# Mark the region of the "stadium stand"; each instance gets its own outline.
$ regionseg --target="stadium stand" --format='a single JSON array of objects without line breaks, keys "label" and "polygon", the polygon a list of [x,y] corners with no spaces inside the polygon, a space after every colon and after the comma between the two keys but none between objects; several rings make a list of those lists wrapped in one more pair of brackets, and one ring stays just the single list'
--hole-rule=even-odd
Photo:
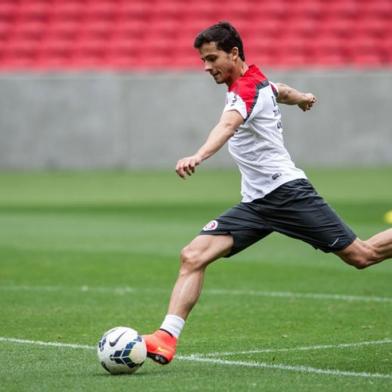
[{"label": "stadium stand", "polygon": [[199,0],[195,1],[169,0],[0,0],[0,70],[6,71],[25,70],[51,71],[84,70],[126,70],[195,69],[201,66],[192,46],[195,34],[207,26],[220,20],[227,20],[233,23],[243,36],[248,60],[264,66],[291,68],[318,67],[322,68],[345,67],[379,68],[392,66],[392,0]]}]

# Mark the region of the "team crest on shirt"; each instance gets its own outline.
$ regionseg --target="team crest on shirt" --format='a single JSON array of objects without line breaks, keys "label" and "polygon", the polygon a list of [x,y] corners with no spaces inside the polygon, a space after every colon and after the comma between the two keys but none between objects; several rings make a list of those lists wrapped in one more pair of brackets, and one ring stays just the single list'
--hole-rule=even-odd
[{"label": "team crest on shirt", "polygon": [[213,220],[209,222],[203,227],[203,231],[211,231],[215,230],[218,226],[218,222],[215,220]]}]

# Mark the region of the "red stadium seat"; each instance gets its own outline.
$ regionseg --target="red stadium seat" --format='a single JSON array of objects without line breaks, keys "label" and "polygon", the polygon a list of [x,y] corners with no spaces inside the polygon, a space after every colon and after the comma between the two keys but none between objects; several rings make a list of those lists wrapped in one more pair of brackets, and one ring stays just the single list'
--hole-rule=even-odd
[{"label": "red stadium seat", "polygon": [[182,5],[181,1],[171,0],[166,1],[159,1],[149,10],[149,14],[157,23],[162,22],[168,19],[176,19],[180,17],[184,12],[184,8]]},{"label": "red stadium seat", "polygon": [[64,2],[58,1],[53,3],[52,11],[52,15],[58,20],[81,20],[84,16],[86,11],[86,7],[84,6],[82,2],[72,0]]},{"label": "red stadium seat", "polygon": [[17,64],[18,68],[24,64],[31,64],[34,62],[39,44],[36,40],[31,41],[29,40],[17,40],[2,46],[0,51],[2,60],[6,63],[11,64]]},{"label": "red stadium seat", "polygon": [[18,8],[18,18],[25,20],[39,20],[43,21],[47,20],[50,16],[51,10],[52,9],[50,3],[44,2],[34,1],[29,2],[21,2]]},{"label": "red stadium seat", "polygon": [[94,2],[90,2],[88,7],[86,7],[85,14],[87,17],[98,20],[105,19],[113,21],[116,17],[119,11],[116,5],[116,3],[108,1],[98,1]]},{"label": "red stadium seat", "polygon": [[347,37],[352,36],[357,25],[354,19],[350,19],[339,17],[328,17],[320,21],[318,25],[318,31],[320,36],[329,36],[333,35],[339,37]]},{"label": "red stadium seat", "polygon": [[370,17],[360,18],[353,28],[354,34],[364,37],[368,36],[381,38],[390,35],[390,31],[392,30],[392,19],[390,20],[382,18]]},{"label": "red stadium seat", "polygon": [[360,7],[359,12],[364,18],[368,17],[372,17],[390,19],[392,16],[392,2],[388,0],[374,0],[362,2]]},{"label": "red stadium seat", "polygon": [[307,43],[308,50],[312,55],[316,57],[325,56],[344,56],[346,51],[345,44],[347,40],[343,38],[332,36],[321,36],[316,39],[311,41]]},{"label": "red stadium seat", "polygon": [[342,55],[343,54],[335,53],[321,53],[315,56],[312,56],[308,59],[308,63],[314,64],[315,67],[320,68],[341,68],[348,64],[348,60],[347,57]]},{"label": "red stadium seat", "polygon": [[75,38],[80,32],[82,25],[79,21],[71,20],[57,20],[52,18],[48,26],[48,35],[52,37],[67,38]]},{"label": "red stadium seat", "polygon": [[38,20],[32,20],[34,21],[22,22],[14,23],[12,33],[14,39],[17,37],[22,37],[33,39],[42,39],[48,31],[48,23],[44,21]]},{"label": "red stadium seat", "polygon": [[148,34],[151,38],[160,37],[167,37],[167,39],[171,39],[178,36],[178,24],[176,20],[175,19],[167,18],[168,19],[158,20],[148,28]]},{"label": "red stadium seat", "polygon": [[392,35],[388,35],[390,36],[384,38],[378,42],[378,47],[380,51],[381,55],[385,57],[387,63],[389,64],[391,63],[392,55]]},{"label": "red stadium seat", "polygon": [[329,1],[323,12],[324,16],[343,18],[355,18],[359,11],[358,2],[354,0],[335,0],[333,1]]},{"label": "red stadium seat", "polygon": [[75,41],[71,39],[49,38],[44,41],[44,42],[40,44],[38,51],[38,55],[47,58],[54,56],[60,56],[60,57],[64,56],[66,57],[70,55],[76,49]]},{"label": "red stadium seat", "polygon": [[374,53],[362,54],[359,53],[352,56],[351,61],[354,66],[358,68],[379,68],[383,66],[384,62],[382,57]]},{"label": "red stadium seat", "polygon": [[379,52],[379,41],[376,39],[369,36],[366,37],[354,36],[345,44],[347,50],[351,56],[362,54],[362,55],[367,54],[374,54]]},{"label": "red stadium seat", "polygon": [[127,57],[131,56],[135,57],[139,57],[145,48],[144,41],[137,36],[127,35],[116,36],[114,35],[106,42],[105,49],[107,58],[116,57]]},{"label": "red stadium seat", "polygon": [[93,19],[92,21],[88,20],[80,27],[79,33],[85,37],[89,37],[94,40],[98,38],[110,36],[113,32],[114,26],[109,20],[103,19],[97,20]]},{"label": "red stadium seat", "polygon": [[10,21],[16,17],[18,15],[19,9],[16,3],[12,2],[6,2],[4,3],[0,2],[0,20],[5,21]]},{"label": "red stadium seat", "polygon": [[[320,23],[316,20],[310,18],[304,19],[296,18],[285,23],[285,30],[284,35],[290,37],[303,37],[307,39],[313,38],[320,28]],[[275,27],[273,32],[271,29],[271,34],[280,29],[280,20],[279,22],[275,22]]]},{"label": "red stadium seat", "polygon": [[311,0],[301,0],[303,1],[293,2],[288,4],[289,8],[288,12],[290,16],[293,16],[293,20],[299,22],[301,21],[305,23],[309,20],[318,19],[323,15],[323,6],[321,1]]},{"label": "red stadium seat", "polygon": [[129,20],[141,20],[147,18],[152,7],[148,6],[147,2],[141,1],[122,1],[118,6],[119,17]]},{"label": "red stadium seat", "polygon": [[10,35],[13,29],[14,25],[14,24],[9,21],[0,20],[0,40],[7,39]]},{"label": "red stadium seat", "polygon": [[114,36],[120,38],[118,39],[129,37],[138,37],[140,40],[145,35],[144,31],[145,27],[145,23],[142,22],[144,21],[136,20],[122,20],[121,22],[117,23],[113,26],[113,34]]}]

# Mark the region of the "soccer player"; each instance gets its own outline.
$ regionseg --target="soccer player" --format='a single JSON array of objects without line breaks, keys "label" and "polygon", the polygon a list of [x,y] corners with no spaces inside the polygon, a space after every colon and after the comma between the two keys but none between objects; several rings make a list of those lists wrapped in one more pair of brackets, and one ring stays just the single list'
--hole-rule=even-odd
[{"label": "soccer player", "polygon": [[325,252],[332,252],[352,266],[362,269],[392,257],[392,228],[378,234],[365,241],[360,240],[319,195],[308,180],[304,172],[295,166],[283,144],[281,118],[278,103],[296,105],[304,111],[310,110],[317,100],[313,94],[300,92],[282,83],[271,83],[255,65],[247,65],[240,36],[233,26],[225,22],[221,22],[206,29],[196,37],[194,45],[199,51],[205,69],[218,84],[226,84],[228,88],[226,104],[218,124],[212,129],[207,139],[194,155],[180,159],[176,166],[176,173],[184,179],[194,173],[197,166],[214,154],[228,141],[230,153],[236,162],[241,173],[241,202],[204,226],[201,232],[182,250],[180,271],[171,296],[167,314],[159,330],[152,334],[144,336],[149,357],[161,364],[168,364],[175,356],[176,344],[187,317],[200,296],[205,270],[210,263],[221,257],[229,257],[241,251],[275,231],[306,242]]}]

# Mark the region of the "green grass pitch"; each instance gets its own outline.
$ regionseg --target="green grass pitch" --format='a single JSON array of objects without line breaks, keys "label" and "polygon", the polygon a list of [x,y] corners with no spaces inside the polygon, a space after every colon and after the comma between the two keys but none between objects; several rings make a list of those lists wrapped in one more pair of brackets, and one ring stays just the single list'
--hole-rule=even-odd
[{"label": "green grass pitch", "polygon": [[[186,181],[179,180],[173,172],[0,173],[0,390],[11,391],[291,391],[392,391],[392,262],[388,261],[364,271],[358,271],[334,257],[315,250],[306,244],[275,234],[233,258],[216,262],[208,268],[202,297],[187,322],[180,341],[177,358],[170,366],[161,367],[148,360],[134,376],[109,376],[98,363],[94,348],[103,331],[115,326],[130,326],[145,334],[158,328],[165,313],[171,289],[177,275],[179,251],[206,223],[239,200],[239,175],[231,171],[215,171],[202,168],[197,174]],[[308,170],[308,175],[319,191],[351,226],[360,237],[365,238],[388,227],[383,221],[384,212],[392,209],[392,168]]]}]

